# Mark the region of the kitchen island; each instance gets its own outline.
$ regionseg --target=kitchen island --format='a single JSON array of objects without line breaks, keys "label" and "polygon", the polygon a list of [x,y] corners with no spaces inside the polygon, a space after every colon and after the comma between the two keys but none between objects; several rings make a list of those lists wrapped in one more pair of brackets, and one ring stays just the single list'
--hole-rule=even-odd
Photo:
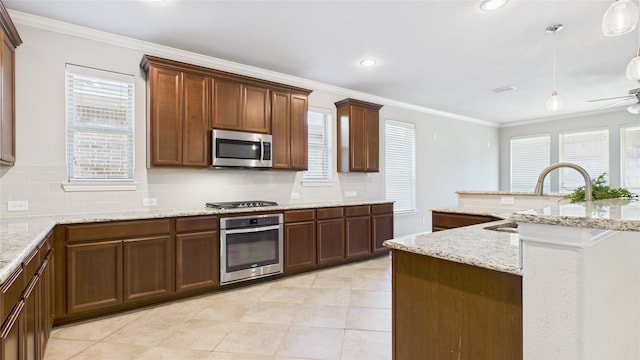
[{"label": "kitchen island", "polygon": [[[640,228],[640,202],[599,201],[590,203],[554,206],[512,214],[506,222],[518,222],[519,235],[486,229],[500,227],[500,222],[475,225],[436,233],[422,234],[388,241],[384,244],[393,249],[393,353],[395,359],[415,358],[466,359],[491,358],[528,359],[551,358],[594,358],[594,354],[611,358],[640,358],[640,345],[630,339],[639,337],[640,319],[638,312],[640,295],[637,260],[640,254],[637,246]],[[596,251],[584,253],[583,248],[568,252],[553,234],[564,238],[567,231],[575,231],[574,238],[584,237],[587,232],[607,247],[607,259],[601,258]],[[585,290],[591,295],[599,291],[592,286],[606,286],[607,295],[585,301]],[[613,296],[621,306],[616,309],[598,307]],[[614,281],[590,280],[606,269],[606,276],[618,276]],[[529,251],[542,243],[549,245],[543,252]],[[618,262],[608,267],[617,256]],[[551,290],[540,295],[545,287]]]}]

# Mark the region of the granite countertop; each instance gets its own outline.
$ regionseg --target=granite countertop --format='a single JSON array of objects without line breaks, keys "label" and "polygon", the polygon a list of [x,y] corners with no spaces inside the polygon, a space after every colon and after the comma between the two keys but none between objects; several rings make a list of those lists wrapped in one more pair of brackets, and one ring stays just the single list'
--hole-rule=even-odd
[{"label": "granite countertop", "polygon": [[384,199],[379,201],[343,201],[314,203],[284,204],[273,206],[254,208],[230,209],[215,209],[207,208],[143,210],[137,211],[77,214],[42,216],[20,217],[10,217],[0,218],[0,285],[4,282],[22,262],[40,243],[57,224],[68,224],[113,221],[160,218],[190,216],[259,212],[273,212],[300,209],[328,207],[366,205],[390,203]]},{"label": "granite countertop", "polygon": [[493,222],[463,227],[431,233],[418,234],[385,241],[384,245],[393,249],[405,251],[485,268],[517,275],[521,275],[519,252],[519,238],[518,234],[483,229],[487,227],[510,223],[506,220]]},{"label": "granite countertop", "polygon": [[509,217],[509,221],[516,222],[589,228],[620,231],[640,231],[640,201],[636,200],[608,199],[610,200],[601,200],[579,203],[522,211],[515,213]]},{"label": "granite countertop", "polygon": [[429,209],[434,211],[463,214],[495,216],[506,220],[458,228],[432,233],[426,233],[388,240],[384,244],[391,248],[439,258],[505,272],[521,275],[519,253],[519,235],[484,229],[486,227],[514,222],[601,229],[619,231],[640,231],[640,200],[630,200],[610,199],[590,202],[545,207],[540,209],[526,210],[509,213],[508,209],[502,208],[494,209],[490,208],[468,207],[456,209]]}]

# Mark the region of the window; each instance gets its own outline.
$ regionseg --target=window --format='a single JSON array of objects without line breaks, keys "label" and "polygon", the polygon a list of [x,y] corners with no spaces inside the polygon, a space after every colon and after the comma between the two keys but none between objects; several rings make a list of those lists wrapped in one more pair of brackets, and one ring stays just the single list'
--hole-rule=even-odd
[{"label": "window", "polygon": [[415,129],[413,124],[389,120],[385,120],[385,183],[386,199],[395,202],[394,207],[394,212],[402,212],[415,211]]},{"label": "window", "polygon": [[66,64],[66,108],[68,181],[133,181],[134,157],[134,91],[133,76],[104,71]]},{"label": "window", "polygon": [[625,127],[621,128],[621,186],[628,189],[630,191],[636,193],[640,193],[640,126],[635,126],[633,127]]},{"label": "window", "polygon": [[332,173],[331,168],[332,153],[331,138],[332,140],[330,121],[331,116],[329,111],[317,110],[310,110],[308,113],[308,170],[303,172],[303,180],[311,182],[330,182]]},{"label": "window", "polygon": [[[593,179],[603,174],[609,172],[609,142],[608,129],[598,129],[578,132],[561,133],[559,139],[559,160],[562,162],[569,162],[574,163],[584,168]],[[560,168],[560,192],[565,193],[570,192],[577,188],[585,185],[582,175],[573,169]]]},{"label": "window", "polygon": [[[550,135],[540,135],[536,136],[532,136],[513,138],[511,140],[511,191],[517,191],[532,192],[535,188],[538,176],[544,168],[550,165]],[[546,177],[543,186],[544,193],[549,193],[550,183],[549,177]]]}]

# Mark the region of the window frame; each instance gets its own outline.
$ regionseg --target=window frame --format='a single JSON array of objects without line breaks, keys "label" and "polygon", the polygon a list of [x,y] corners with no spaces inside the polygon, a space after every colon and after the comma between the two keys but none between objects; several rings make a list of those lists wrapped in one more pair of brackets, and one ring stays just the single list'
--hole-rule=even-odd
[{"label": "window frame", "polygon": [[[606,134],[606,146],[603,147],[606,149],[606,171],[603,171],[607,174],[606,179],[609,184],[611,164],[610,144],[611,140],[609,128],[607,127],[597,127],[599,128],[594,128],[566,131],[560,132],[558,135],[558,162],[570,162],[582,167],[587,171],[592,179],[601,175],[601,173],[595,173],[590,167],[579,161],[572,159],[566,159],[563,149],[566,145],[562,138],[567,135],[573,135],[595,133],[602,132]],[[560,194],[567,194],[572,192],[576,189],[568,187],[563,188],[564,182],[563,178],[565,171],[571,171],[574,177],[578,178],[577,187],[585,186],[581,175],[572,169],[560,168],[558,176],[558,190]]]},{"label": "window frame", "polygon": [[311,146],[323,146],[326,157],[326,168],[324,172],[327,176],[324,178],[318,178],[308,177],[306,176],[312,172],[308,170],[302,172],[302,186],[334,186],[333,175],[333,166],[334,162],[333,147],[333,112],[329,109],[314,107],[309,107],[307,114],[308,114],[307,121],[309,121],[310,113],[315,113],[322,114],[324,124],[323,126],[325,143],[321,144],[313,142],[309,137],[310,134],[309,129],[310,129],[309,122],[307,124],[307,132],[308,169],[312,163],[310,156],[311,152]]},{"label": "window frame", "polygon": [[[94,191],[117,190],[136,190],[135,177],[135,77],[132,75],[66,63],[65,71],[65,151],[67,170],[67,182],[62,184],[65,191]],[[128,164],[125,168],[124,177],[98,177],[94,178],[88,177],[74,177],[74,153],[75,145],[73,141],[74,135],[80,132],[98,134],[103,133],[126,137],[124,155]],[[124,124],[114,125],[99,122],[91,123],[74,122],[72,118],[77,99],[76,95],[91,93],[70,86],[77,85],[83,78],[95,78],[100,83],[105,84],[112,82],[117,85],[120,90],[124,90],[125,96],[121,97],[114,93],[113,97],[122,99],[124,108]],[[110,96],[107,94],[99,94],[97,90],[95,94],[101,100]]]},{"label": "window frame", "polygon": [[636,177],[639,179],[637,184],[631,184],[627,183],[626,166],[628,153],[627,152],[628,148],[626,142],[629,140],[626,135],[626,131],[631,130],[640,132],[640,125],[634,124],[628,124],[620,126],[620,186],[628,190],[633,193],[640,193],[640,176]]},{"label": "window frame", "polygon": [[[542,170],[550,165],[551,165],[551,133],[539,133],[541,134],[536,134],[520,136],[515,136],[510,138],[510,150],[509,154],[510,158],[510,191],[529,191],[533,192],[537,181],[537,178]],[[542,138],[547,138],[548,143],[548,147],[547,149],[549,157],[546,165],[537,171],[533,171],[529,176],[532,180],[533,184],[530,189],[524,190],[522,189],[514,190],[514,175],[514,167],[513,144],[514,140],[520,140]],[[550,184],[551,182],[549,177],[546,177],[543,184],[543,190],[546,194],[550,192]]]},{"label": "window frame", "polygon": [[[416,146],[417,142],[416,135],[416,126],[414,123],[389,119],[384,119],[385,145],[385,199],[388,201],[394,201],[394,214],[400,214],[415,213],[417,205],[416,196]],[[393,173],[393,168],[390,164],[399,164],[398,156],[392,156],[393,151],[389,151],[391,143],[396,150],[400,148],[396,143],[390,140],[390,132],[387,126],[394,126],[400,128],[410,129],[413,143],[405,141],[402,143],[412,145],[411,157],[407,165],[413,166],[399,166],[399,168],[410,169],[409,176],[399,176],[400,179],[410,179],[409,188],[411,193],[407,197],[410,203],[408,207],[403,207],[401,199],[391,199],[389,190],[390,180],[389,176]],[[395,161],[390,161],[390,157],[394,157]]]}]

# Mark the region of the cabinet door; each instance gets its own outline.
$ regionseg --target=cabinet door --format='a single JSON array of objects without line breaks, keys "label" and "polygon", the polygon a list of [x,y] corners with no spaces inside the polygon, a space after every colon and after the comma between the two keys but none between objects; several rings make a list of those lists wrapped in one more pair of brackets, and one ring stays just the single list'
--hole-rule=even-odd
[{"label": "cabinet door", "polygon": [[372,215],[372,225],[373,231],[372,248],[373,252],[385,252],[390,249],[382,245],[384,241],[393,238],[393,214],[383,214],[381,215]]},{"label": "cabinet door", "polygon": [[313,221],[299,223],[285,224],[284,228],[285,234],[284,238],[285,266],[285,271],[298,270],[314,266],[316,257],[315,250],[315,229]]},{"label": "cabinet door", "polygon": [[145,298],[156,297],[166,295],[173,292],[172,288],[173,280],[172,275],[173,265],[170,236],[160,236],[147,238],[128,240],[124,240],[124,302],[130,302]]},{"label": "cabinet door", "polygon": [[349,133],[350,171],[365,171],[367,167],[367,161],[365,152],[365,148],[367,115],[367,109],[359,106],[351,106],[349,123],[350,131]]},{"label": "cabinet door", "polygon": [[291,95],[291,115],[290,126],[291,130],[290,141],[290,151],[291,155],[290,168],[296,170],[308,170],[308,125],[307,120],[308,104],[308,100],[307,96],[299,95]]},{"label": "cabinet door", "polygon": [[0,30],[0,91],[0,162],[6,164],[13,165],[15,161],[15,129],[14,106],[14,54],[8,38],[4,35],[4,31]]},{"label": "cabinet door", "polygon": [[364,216],[362,217],[345,218],[346,234],[346,258],[350,258],[367,255],[371,253],[370,244],[371,244],[370,229],[370,216]]},{"label": "cabinet door", "polygon": [[183,80],[184,107],[183,116],[182,162],[185,166],[207,166],[210,164],[209,115],[208,105],[209,91],[209,78],[205,76],[187,73],[183,73]]},{"label": "cabinet door", "polygon": [[53,289],[52,282],[52,260],[53,252],[50,252],[50,257],[45,258],[38,272],[39,279],[40,277],[39,286],[41,295],[39,308],[41,311],[38,317],[38,331],[39,339],[38,337],[39,354],[43,356],[47,341],[49,337],[52,324],[53,295],[52,290]]},{"label": "cabinet door", "polygon": [[242,117],[241,115],[242,130],[245,131],[261,133],[270,133],[271,129],[270,108],[269,90],[266,88],[244,85],[242,87]]},{"label": "cabinet door", "polygon": [[213,81],[213,97],[211,113],[212,115],[211,122],[212,120],[211,128],[234,130],[242,130],[241,117],[241,110],[242,100],[241,83],[215,79]]},{"label": "cabinet door", "polygon": [[150,111],[150,121],[151,161],[152,165],[180,165],[182,161],[182,99],[182,76],[180,71],[155,67],[151,67],[149,71]]},{"label": "cabinet door", "polygon": [[24,314],[24,301],[19,301],[11,312],[0,329],[0,359],[16,359],[20,360],[25,359],[24,334],[25,319]]},{"label": "cabinet door", "polygon": [[289,93],[284,92],[272,91],[272,156],[273,168],[286,169],[290,168],[291,158],[291,129],[290,125],[291,115],[291,97]]},{"label": "cabinet door", "polygon": [[67,269],[67,313],[74,313],[101,308],[112,305],[122,304],[122,241],[110,241],[98,243],[71,245],[66,245]]},{"label": "cabinet door", "polygon": [[321,220],[317,220],[317,263],[321,265],[340,262],[344,259],[344,221],[341,217],[337,219]]},{"label": "cabinet door", "polygon": [[176,291],[179,292],[194,289],[212,287],[219,285],[219,264],[218,231],[207,231],[203,232],[176,235]]},{"label": "cabinet door", "polygon": [[24,305],[25,303],[24,314],[25,319],[24,346],[25,354],[24,359],[29,360],[39,359],[39,350],[40,332],[39,320],[41,316],[40,311],[40,305],[41,297],[38,277],[34,276],[24,293]]},{"label": "cabinet door", "polygon": [[379,172],[379,115],[378,111],[367,110],[366,114],[365,139],[366,172]]}]

